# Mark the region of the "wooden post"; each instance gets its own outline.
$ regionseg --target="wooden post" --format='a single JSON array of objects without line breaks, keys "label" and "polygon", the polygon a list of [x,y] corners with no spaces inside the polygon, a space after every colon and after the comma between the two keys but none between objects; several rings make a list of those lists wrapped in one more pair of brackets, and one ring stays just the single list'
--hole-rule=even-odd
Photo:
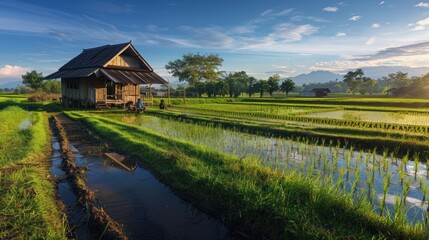
[{"label": "wooden post", "polygon": [[170,88],[169,83],[168,81],[167,87],[168,101],[168,107],[170,107]]},{"label": "wooden post", "polygon": [[184,104],[186,104],[186,86],[185,82],[183,86],[184,88]]},{"label": "wooden post", "polygon": [[151,86],[153,84],[149,84],[149,100],[151,103],[152,106],[153,104],[153,99],[152,95]]}]

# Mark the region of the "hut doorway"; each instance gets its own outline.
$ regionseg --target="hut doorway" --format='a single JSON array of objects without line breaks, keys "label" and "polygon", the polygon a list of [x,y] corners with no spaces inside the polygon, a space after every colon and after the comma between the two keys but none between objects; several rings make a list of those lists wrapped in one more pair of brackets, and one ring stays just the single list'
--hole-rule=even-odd
[{"label": "hut doorway", "polygon": [[115,84],[113,82],[109,81],[107,83],[106,89],[107,87],[107,99],[115,99],[115,95],[116,93],[115,88]]},{"label": "hut doorway", "polygon": [[108,81],[106,86],[107,98],[107,99],[112,100],[122,100],[122,92],[123,87],[122,84],[118,84],[110,81]]}]

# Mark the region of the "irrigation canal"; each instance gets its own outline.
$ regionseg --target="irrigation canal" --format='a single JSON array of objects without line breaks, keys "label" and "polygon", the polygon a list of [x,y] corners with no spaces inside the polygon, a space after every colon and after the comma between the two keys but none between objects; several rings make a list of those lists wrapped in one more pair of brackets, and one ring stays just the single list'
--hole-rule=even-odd
[{"label": "irrigation canal", "polygon": [[[134,171],[128,171],[102,154],[107,150],[106,145],[89,136],[87,132],[76,123],[60,115],[60,120],[68,136],[70,148],[74,154],[77,165],[83,169],[88,169],[85,174],[88,187],[95,192],[96,201],[110,217],[121,225],[126,236],[130,239],[233,239],[227,228],[218,221],[192,207],[190,204],[180,199],[165,185],[157,180],[150,172],[146,170],[136,161],[128,157],[124,162],[130,166],[137,166]],[[98,239],[99,236],[90,233],[88,229],[85,214],[77,203],[77,197],[73,192],[68,181],[64,180],[65,174],[61,169],[61,154],[58,141],[55,135],[52,139],[53,155],[52,173],[58,180],[58,194],[66,206],[69,221],[74,227],[74,231],[78,239]]]}]

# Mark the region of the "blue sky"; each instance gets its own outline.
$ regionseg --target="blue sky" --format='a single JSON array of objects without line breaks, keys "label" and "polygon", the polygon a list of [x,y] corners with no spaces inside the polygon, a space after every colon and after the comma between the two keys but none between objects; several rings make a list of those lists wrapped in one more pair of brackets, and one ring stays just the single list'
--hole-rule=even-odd
[{"label": "blue sky", "polygon": [[243,71],[262,80],[276,73],[284,77],[293,76],[315,70],[327,70],[340,73],[359,67],[392,66],[405,66],[415,68],[429,66],[429,0],[354,0],[342,1],[320,0],[264,0],[219,0],[215,1],[195,0],[87,1],[20,1],[0,0],[0,83],[19,80],[21,74],[34,69],[47,75],[55,71],[85,48],[130,41],[160,75],[174,82],[165,69],[165,64],[187,53],[217,54],[224,59],[222,71]]}]

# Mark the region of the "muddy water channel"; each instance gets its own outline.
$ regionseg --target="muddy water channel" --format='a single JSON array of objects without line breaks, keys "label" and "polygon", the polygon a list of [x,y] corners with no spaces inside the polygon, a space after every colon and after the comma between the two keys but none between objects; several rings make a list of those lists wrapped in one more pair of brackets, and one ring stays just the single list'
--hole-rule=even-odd
[{"label": "muddy water channel", "polygon": [[[71,148],[78,166],[86,170],[87,186],[95,192],[95,199],[111,218],[123,226],[123,230],[129,239],[232,239],[226,227],[214,219],[196,209],[176,196],[169,188],[159,181],[148,171],[131,158],[125,158],[124,164],[131,166],[137,166],[134,171],[128,171],[103,155],[106,145],[92,139],[88,139],[88,136],[80,131],[76,132],[73,128],[65,126]],[[72,202],[74,198],[60,193],[61,198],[66,202]],[[61,173],[54,165],[53,170],[55,175],[61,177]],[[78,233],[79,239],[88,239],[89,237]],[[58,157],[54,155],[55,162]],[[60,192],[63,187],[59,186]]]},{"label": "muddy water channel", "polygon": [[172,138],[184,140],[201,145],[210,149],[234,155],[240,158],[252,159],[272,168],[282,171],[291,171],[308,176],[319,178],[326,185],[336,185],[352,196],[357,204],[368,203],[372,205],[375,212],[395,220],[419,224],[426,224],[427,202],[429,194],[428,180],[429,172],[426,164],[418,161],[413,161],[412,157],[396,158],[394,152],[385,152],[381,155],[373,151],[368,152],[356,151],[351,147],[341,148],[335,143],[313,143],[306,139],[289,139],[254,135],[220,128],[209,124],[200,125],[144,115],[129,115],[109,113],[99,115],[125,123],[131,124],[150,129]]}]

